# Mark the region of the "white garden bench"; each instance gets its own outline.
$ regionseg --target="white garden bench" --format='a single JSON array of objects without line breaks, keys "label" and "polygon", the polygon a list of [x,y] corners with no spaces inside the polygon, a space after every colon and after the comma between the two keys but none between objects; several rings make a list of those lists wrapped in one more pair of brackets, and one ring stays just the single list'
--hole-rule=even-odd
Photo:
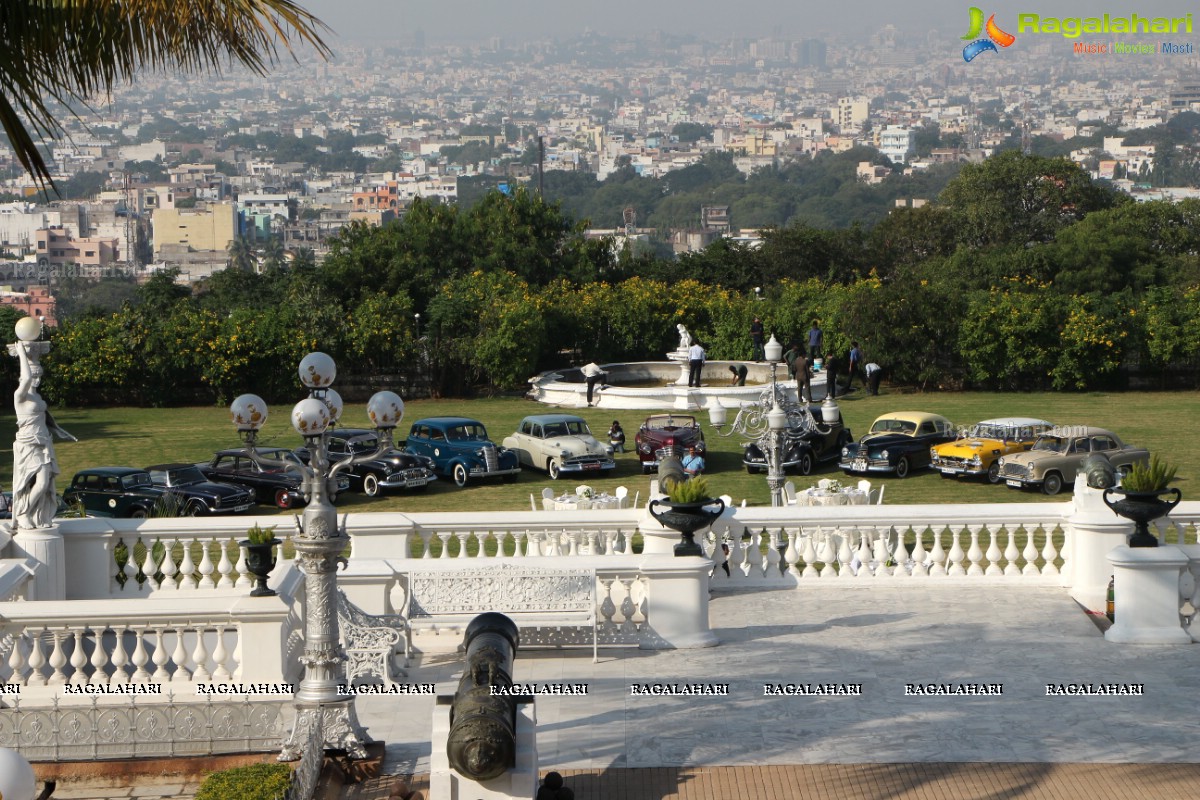
[{"label": "white garden bench", "polygon": [[340,588],[338,594],[338,613],[341,635],[347,657],[346,674],[348,685],[354,685],[356,679],[379,677],[386,686],[394,685],[393,671],[403,677],[408,674],[403,670],[393,666],[399,645],[403,642],[404,666],[409,665],[410,643],[409,628],[404,616],[399,614],[381,615],[369,615],[350,601]]},{"label": "white garden bench", "polygon": [[510,564],[500,564],[488,567],[415,571],[407,572],[408,586],[405,615],[410,631],[425,630],[462,629],[480,613],[499,612],[511,618],[519,628],[552,629],[590,627],[592,633],[593,661],[598,659],[596,574],[594,569],[576,568],[547,568]]}]

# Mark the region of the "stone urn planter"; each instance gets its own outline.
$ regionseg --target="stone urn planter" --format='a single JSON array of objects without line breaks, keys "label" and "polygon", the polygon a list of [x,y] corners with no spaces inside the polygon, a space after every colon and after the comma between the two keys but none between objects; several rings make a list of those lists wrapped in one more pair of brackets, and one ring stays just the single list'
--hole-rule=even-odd
[{"label": "stone urn planter", "polygon": [[[648,510],[651,516],[665,527],[681,532],[681,541],[674,546],[675,557],[694,556],[705,556],[704,552],[694,538],[695,532],[712,524],[725,510],[725,502],[719,498],[704,498],[698,501],[682,503],[668,500],[651,500],[648,506]],[[656,507],[664,507],[666,511],[656,512]]]},{"label": "stone urn planter", "polygon": [[[1129,547],[1157,547],[1159,543],[1157,537],[1149,532],[1148,523],[1167,515],[1181,501],[1181,493],[1178,488],[1172,487],[1154,491],[1133,491],[1117,487],[1105,489],[1102,499],[1104,503],[1116,514],[1135,522],[1135,531],[1129,542]],[[1121,499],[1110,501],[1109,494],[1121,494]],[[1174,500],[1165,500],[1160,498],[1174,493]]]},{"label": "stone urn planter", "polygon": [[268,587],[267,583],[270,573],[276,565],[275,548],[282,541],[273,537],[265,541],[254,541],[247,539],[241,541],[240,545],[246,548],[246,565],[251,574],[255,576],[257,584],[250,592],[250,596],[273,596],[277,593]]}]

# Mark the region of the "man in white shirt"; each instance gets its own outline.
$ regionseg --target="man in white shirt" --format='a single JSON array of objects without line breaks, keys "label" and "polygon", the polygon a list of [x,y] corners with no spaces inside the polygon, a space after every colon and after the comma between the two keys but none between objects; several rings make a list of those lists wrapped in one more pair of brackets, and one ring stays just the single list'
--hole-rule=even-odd
[{"label": "man in white shirt", "polygon": [[689,348],[688,352],[689,362],[689,387],[699,388],[701,385],[701,375],[706,356],[705,351],[698,340],[695,340]]},{"label": "man in white shirt", "polygon": [[584,366],[581,370],[585,376],[587,387],[587,403],[590,408],[593,404],[594,388],[597,382],[601,382],[607,375],[596,363],[592,362]]}]

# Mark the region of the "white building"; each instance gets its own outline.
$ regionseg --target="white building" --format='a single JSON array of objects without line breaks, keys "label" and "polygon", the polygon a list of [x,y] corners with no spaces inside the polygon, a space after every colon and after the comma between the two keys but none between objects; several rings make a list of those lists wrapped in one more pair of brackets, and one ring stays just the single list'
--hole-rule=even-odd
[{"label": "white building", "polygon": [[910,129],[900,126],[888,126],[880,133],[879,144],[879,150],[892,161],[896,163],[905,163],[911,155],[915,154],[915,133]]}]

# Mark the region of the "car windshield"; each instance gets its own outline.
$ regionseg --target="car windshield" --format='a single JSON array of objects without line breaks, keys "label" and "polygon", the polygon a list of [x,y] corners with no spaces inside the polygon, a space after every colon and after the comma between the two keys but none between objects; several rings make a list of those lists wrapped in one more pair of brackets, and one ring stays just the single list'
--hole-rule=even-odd
[{"label": "car windshield", "polygon": [[481,425],[459,425],[448,430],[448,439],[451,441],[487,441],[487,436],[486,429]]},{"label": "car windshield", "polygon": [[544,437],[563,436],[570,435],[575,436],[586,435],[590,435],[590,431],[586,423],[581,420],[570,420],[565,421],[546,423]]},{"label": "car windshield", "polygon": [[879,419],[874,422],[870,432],[874,434],[883,433],[890,433],[911,436],[915,434],[917,427],[916,423],[908,420],[892,419]]},{"label": "car windshield", "polygon": [[1034,444],[1032,450],[1039,451],[1062,453],[1066,451],[1069,441],[1063,437],[1043,435]]},{"label": "car windshield", "polygon": [[160,485],[177,486],[201,482],[205,480],[203,473],[195,466],[166,470],[154,470],[150,472],[152,482]]},{"label": "car windshield", "polygon": [[151,486],[151,480],[148,473],[141,472],[127,475],[121,479],[123,487],[128,489],[146,487]]},{"label": "car windshield", "polygon": [[684,417],[668,415],[654,416],[647,419],[645,424],[647,428],[655,429],[672,430],[681,427],[691,427],[695,425],[695,421],[693,417],[688,416]]},{"label": "car windshield", "polygon": [[367,437],[346,441],[342,444],[345,450],[354,454],[367,453],[374,452],[378,446],[378,442],[376,438],[372,437]]},{"label": "car windshield", "polygon": [[977,424],[971,431],[968,438],[974,438],[1000,440],[1005,440],[1014,438],[1012,429],[1005,426],[990,424]]}]

